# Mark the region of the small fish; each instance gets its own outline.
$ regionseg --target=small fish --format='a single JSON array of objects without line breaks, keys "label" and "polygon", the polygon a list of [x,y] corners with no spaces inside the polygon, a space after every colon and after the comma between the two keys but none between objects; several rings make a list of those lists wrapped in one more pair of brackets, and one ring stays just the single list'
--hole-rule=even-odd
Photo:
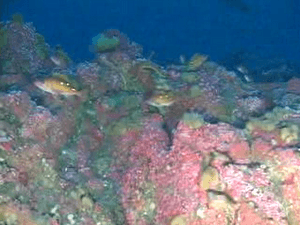
[{"label": "small fish", "polygon": [[179,60],[181,64],[185,64],[186,62],[186,57],[184,55],[180,55]]},{"label": "small fish", "polygon": [[281,121],[285,122],[300,123],[300,113],[286,113],[288,114],[284,114],[280,120]]},{"label": "small fish", "polygon": [[82,92],[78,90],[69,82],[64,79],[62,78],[64,77],[50,77],[52,78],[48,78],[43,81],[35,81],[34,84],[36,86],[42,90],[49,93],[50,93],[54,95],[75,96],[73,95],[80,96],[82,95]]},{"label": "small fish", "polygon": [[159,94],[155,94],[146,102],[150,105],[157,107],[161,107],[168,106],[172,105],[175,101],[175,96],[169,93],[157,93]]},{"label": "small fish", "polygon": [[236,67],[237,71],[238,71],[242,74],[245,81],[249,83],[254,81],[253,80],[251,77],[250,75],[249,77],[249,71],[247,67],[241,64],[242,65],[239,65]]},{"label": "small fish", "polygon": [[50,58],[51,60],[56,66],[64,68],[68,66],[71,62],[71,60],[67,54],[63,51],[62,47],[58,46],[57,45],[55,51]]},{"label": "small fish", "polygon": [[238,65],[236,68],[240,73],[244,74],[248,74],[249,72],[249,71],[246,66],[245,66],[241,64],[242,65]]},{"label": "small fish", "polygon": [[54,55],[50,57],[51,61],[57,66],[62,67],[65,65],[64,63],[58,56]]},{"label": "small fish", "polygon": [[291,70],[290,70],[286,64],[280,66],[279,67],[268,70],[266,70],[262,71],[262,75],[265,76],[269,76],[269,75],[271,76],[276,73],[288,73],[293,71]]},{"label": "small fish", "polygon": [[202,66],[202,64],[208,60],[208,56],[206,55],[198,54],[194,54],[191,59],[188,63],[188,70],[189,70],[193,71],[198,69],[198,68]]}]

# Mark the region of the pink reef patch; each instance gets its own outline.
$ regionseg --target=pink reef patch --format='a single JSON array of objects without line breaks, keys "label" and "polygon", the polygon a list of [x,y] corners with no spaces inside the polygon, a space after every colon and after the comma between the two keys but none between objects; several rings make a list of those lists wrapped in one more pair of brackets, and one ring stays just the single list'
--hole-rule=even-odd
[{"label": "pink reef patch", "polygon": [[53,118],[50,112],[50,111],[45,108],[41,107],[38,107],[37,109],[30,114],[28,118],[25,122],[23,126],[23,131],[22,136],[26,138],[34,139],[40,142],[45,142],[48,137],[47,131],[49,127],[51,122],[53,122]]},{"label": "pink reef patch", "polygon": [[32,109],[32,103],[30,100],[30,96],[25,92],[15,92],[17,93],[10,94],[5,96],[5,103],[6,107],[10,109],[13,114],[22,122],[24,122],[24,120],[26,120],[29,114]]},{"label": "pink reef patch", "polygon": [[[136,140],[134,146],[125,144],[120,145],[129,152],[129,167],[123,176],[123,205],[128,211],[127,217],[132,221],[143,221],[143,213],[147,207],[147,203],[152,202],[155,210],[154,222],[161,224],[168,224],[171,219],[179,215],[184,215],[190,224],[212,224],[220,218],[220,224],[226,224],[226,214],[220,217],[217,215],[222,215],[220,209],[208,208],[210,201],[206,190],[201,189],[200,182],[202,175],[203,164],[209,158],[211,153],[217,152],[223,156],[212,160],[210,165],[218,168],[220,184],[211,186],[224,195],[230,196],[234,202],[234,209],[230,218],[234,221],[242,221],[247,225],[249,221],[244,217],[247,211],[263,225],[267,218],[271,218],[279,224],[286,224],[286,217],[283,202],[272,190],[276,189],[276,184],[272,182],[271,176],[266,166],[262,167],[259,162],[252,164],[253,156],[261,160],[269,158],[260,157],[274,151],[270,145],[259,139],[253,144],[254,148],[259,148],[252,152],[248,143],[238,130],[227,124],[207,125],[195,130],[190,129],[184,123],[179,123],[178,128],[175,134],[171,151],[166,151],[167,136],[161,126],[161,117],[153,116],[144,122],[144,128],[138,136],[133,136],[128,133],[124,137],[127,141]],[[290,152],[277,151],[282,162],[295,156]],[[260,213],[255,213],[251,207],[245,206],[244,200],[254,203]],[[149,184],[153,189],[152,198],[144,194]],[[203,211],[204,218],[197,218],[190,216],[199,213],[199,206]],[[296,165],[299,160],[292,160]]]}]

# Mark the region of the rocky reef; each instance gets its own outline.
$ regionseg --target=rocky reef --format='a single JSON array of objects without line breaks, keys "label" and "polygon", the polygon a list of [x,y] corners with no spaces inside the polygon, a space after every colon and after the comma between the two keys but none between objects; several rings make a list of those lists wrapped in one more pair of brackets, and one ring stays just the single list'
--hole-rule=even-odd
[{"label": "rocky reef", "polygon": [[268,224],[295,225],[300,223],[300,201],[299,192],[300,168],[299,145],[300,141],[299,78],[295,77],[285,83],[272,83],[264,84],[244,81],[234,72],[209,60],[207,55],[196,54],[190,60],[179,65],[161,66],[142,57],[141,46],[133,42],[124,34],[116,30],[107,30],[92,38],[95,55],[94,61],[75,64],[62,47],[54,47],[47,44],[42,35],[38,34],[32,24],[15,19],[1,24],[0,37],[0,182],[0,223],[9,225],[24,224],[44,224],[57,225],[62,224],[143,225]]}]

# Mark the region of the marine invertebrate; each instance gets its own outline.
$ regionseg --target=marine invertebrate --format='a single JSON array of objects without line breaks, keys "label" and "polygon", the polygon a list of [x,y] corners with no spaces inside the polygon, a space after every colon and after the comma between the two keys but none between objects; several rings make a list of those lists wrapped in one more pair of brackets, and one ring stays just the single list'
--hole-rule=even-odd
[{"label": "marine invertebrate", "polygon": [[0,221],[6,224],[17,224],[32,225],[36,225],[39,224],[35,221],[34,220],[32,215],[28,207],[24,206],[21,207],[21,206],[11,203],[7,203],[0,206]]},{"label": "marine invertebrate", "polygon": [[201,96],[203,93],[203,92],[198,85],[194,85],[189,89],[190,95],[192,98],[193,98]]},{"label": "marine invertebrate", "polygon": [[201,126],[205,124],[204,120],[202,116],[196,113],[184,113],[183,116],[183,122],[187,125],[192,129],[197,129],[201,127]]},{"label": "marine invertebrate", "polygon": [[263,116],[259,118],[252,119],[247,123],[246,128],[250,133],[254,137],[262,137],[266,140],[271,141],[275,145],[291,145],[295,144],[299,142],[299,127],[300,125],[298,120],[297,115],[293,110],[285,109],[279,107],[275,107],[272,112],[267,113]]},{"label": "marine invertebrate", "polygon": [[299,141],[299,127],[297,125],[293,124],[291,126],[285,127],[280,130],[280,136],[283,141],[288,144],[290,144],[295,143]]},{"label": "marine invertebrate", "polygon": [[116,49],[120,44],[120,41],[118,37],[108,37],[104,34],[98,34],[97,36],[93,37],[92,42],[94,46],[96,52],[103,52],[112,51]]},{"label": "marine invertebrate", "polygon": [[172,225],[186,225],[189,223],[185,220],[187,220],[186,217],[187,216],[177,215],[179,216],[174,216],[176,217],[172,218],[169,224]]},{"label": "marine invertebrate", "polygon": [[213,189],[217,190],[222,186],[218,186],[221,184],[218,171],[216,168],[209,166],[202,172],[201,177],[199,184],[200,188],[205,189],[203,190]]},{"label": "marine invertebrate", "polygon": [[[140,57],[142,53],[142,46],[134,42],[131,42],[127,36],[123,33],[116,29],[110,29],[103,32],[106,37],[111,38],[116,38],[118,39],[120,43],[119,45],[115,51],[115,53],[120,52],[124,53],[125,54],[131,59],[136,59],[136,57]],[[111,54],[114,55],[114,53]]]},{"label": "marine invertebrate", "polygon": [[181,78],[184,82],[191,83],[195,83],[198,79],[199,81],[200,77],[198,73],[194,72],[186,72],[188,71],[184,72],[181,74]]},{"label": "marine invertebrate", "polygon": [[36,35],[35,43],[35,47],[37,54],[40,58],[44,60],[48,58],[49,56],[49,48],[48,50],[49,46],[45,43],[45,40],[43,36],[39,34]]},{"label": "marine invertebrate", "polygon": [[3,27],[2,26],[1,24],[0,33],[0,53],[1,53],[2,48],[6,46],[7,44],[7,29]]}]

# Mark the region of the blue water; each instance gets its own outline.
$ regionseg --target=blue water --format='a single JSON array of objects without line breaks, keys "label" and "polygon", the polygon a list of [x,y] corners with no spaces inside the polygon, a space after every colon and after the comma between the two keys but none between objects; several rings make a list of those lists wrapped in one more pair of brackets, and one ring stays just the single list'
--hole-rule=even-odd
[{"label": "blue water", "polygon": [[111,28],[118,29],[127,35],[132,40],[144,46],[144,56],[148,57],[154,52],[154,60],[161,62],[168,62],[177,61],[180,55],[190,56],[197,52],[207,54],[215,61],[221,61],[234,52],[241,50],[254,53],[264,58],[270,58],[279,57],[287,60],[300,61],[300,5],[299,0],[251,0],[243,0],[250,10],[246,12],[238,8],[237,4],[229,2],[238,0],[178,0],[174,1],[162,0],[158,1],[154,0],[150,1],[132,0],[123,1],[111,0],[53,0],[49,1],[35,0],[5,0],[1,20],[9,20],[12,14],[18,12],[23,14],[25,22],[32,21],[38,32],[45,36],[46,42],[53,46],[60,44],[76,62],[93,59],[93,54],[88,50],[92,37],[105,30]]}]

